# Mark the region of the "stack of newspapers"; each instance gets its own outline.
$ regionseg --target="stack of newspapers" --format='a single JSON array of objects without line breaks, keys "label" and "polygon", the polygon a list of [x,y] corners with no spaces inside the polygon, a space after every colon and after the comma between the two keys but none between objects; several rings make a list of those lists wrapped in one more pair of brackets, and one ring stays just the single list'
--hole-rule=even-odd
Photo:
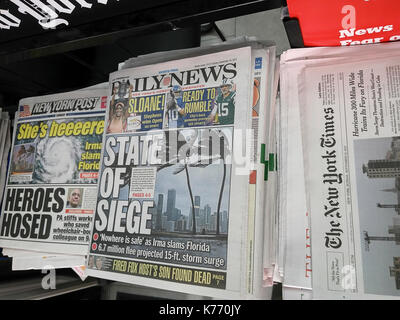
[{"label": "stack of newspapers", "polygon": [[43,269],[50,269],[71,267],[84,279],[84,266],[96,203],[98,174],[105,120],[106,100],[106,91],[103,84],[103,89],[94,88],[60,94],[22,99],[16,115],[8,174],[1,213],[0,245],[3,249],[3,254],[12,257],[12,270]]},{"label": "stack of newspapers", "polygon": [[400,42],[387,44],[334,48],[310,48],[286,51],[281,57],[280,83],[279,142],[279,205],[280,219],[278,257],[279,272],[283,275],[283,297],[287,299],[324,299],[395,298],[400,296],[400,141]]},{"label": "stack of newspapers", "polygon": [[166,52],[133,58],[121,64],[118,71],[110,74],[109,83],[93,88],[61,94],[22,99],[14,128],[12,151],[0,221],[0,245],[6,254],[13,257],[13,270],[72,267],[84,277],[90,276],[215,298],[232,299],[270,299],[277,266],[275,244],[278,232],[277,197],[275,109],[278,73],[275,61],[275,45],[250,39],[241,39],[226,44],[204,48]]},{"label": "stack of newspapers", "polygon": [[0,205],[4,190],[6,178],[7,166],[8,157],[11,144],[11,138],[10,134],[11,124],[10,118],[8,112],[2,111],[2,109],[0,106]]},{"label": "stack of newspapers", "polygon": [[243,37],[220,45],[139,56],[122,62],[106,83],[76,91],[20,100],[12,135],[8,115],[0,110],[0,247],[12,260],[12,270],[73,268],[83,280],[89,276],[204,297],[226,299],[270,299],[273,283],[282,282],[283,299],[321,299],[398,298],[400,294],[400,74],[399,43],[346,47],[294,49],[284,52],[277,64],[274,44]]}]

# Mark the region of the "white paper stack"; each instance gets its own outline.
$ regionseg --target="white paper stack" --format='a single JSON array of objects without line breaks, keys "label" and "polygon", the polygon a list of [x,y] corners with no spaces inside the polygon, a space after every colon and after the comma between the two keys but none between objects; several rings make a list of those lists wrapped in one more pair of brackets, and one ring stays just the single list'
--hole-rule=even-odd
[{"label": "white paper stack", "polygon": [[[121,64],[119,71],[110,75],[109,102],[96,212],[92,234],[88,262],[88,275],[157,288],[183,292],[218,298],[268,299],[271,295],[271,283],[264,279],[265,270],[273,269],[272,243],[264,241],[271,237],[270,222],[275,219],[275,214],[268,211],[274,205],[265,202],[267,190],[268,162],[270,150],[270,132],[274,130],[273,121],[276,81],[275,46],[246,40],[215,47],[168,52],[135,58]],[[222,141],[222,146],[212,149]]]},{"label": "white paper stack", "polygon": [[357,299],[396,298],[400,296],[399,249],[398,188],[399,166],[397,148],[400,124],[400,87],[399,74],[400,67],[399,42],[375,45],[340,48],[314,48],[290,50],[281,55],[280,162],[279,200],[282,230],[281,240],[284,245],[280,247],[279,256],[283,274],[283,294],[285,299]]},{"label": "white paper stack", "polygon": [[[7,170],[8,157],[11,143],[10,132],[11,121],[10,121],[8,112],[3,112],[1,107],[0,110],[0,199],[1,199],[3,194],[5,185],[6,174]],[[1,204],[1,200],[0,200],[0,204]]]}]

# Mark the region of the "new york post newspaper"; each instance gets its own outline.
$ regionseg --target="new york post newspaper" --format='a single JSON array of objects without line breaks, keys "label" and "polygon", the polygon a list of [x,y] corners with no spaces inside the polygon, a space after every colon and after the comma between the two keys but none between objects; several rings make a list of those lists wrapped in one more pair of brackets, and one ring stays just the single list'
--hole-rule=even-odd
[{"label": "new york post newspaper", "polygon": [[14,130],[10,166],[3,201],[0,234],[0,247],[55,253],[86,255],[94,213],[96,206],[97,184],[102,142],[105,125],[106,96],[105,91],[97,89],[30,98],[21,100]]}]

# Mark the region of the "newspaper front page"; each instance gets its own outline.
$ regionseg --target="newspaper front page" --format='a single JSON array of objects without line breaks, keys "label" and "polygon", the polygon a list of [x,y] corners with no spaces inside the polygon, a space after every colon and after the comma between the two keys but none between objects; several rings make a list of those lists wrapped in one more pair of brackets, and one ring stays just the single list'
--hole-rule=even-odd
[{"label": "newspaper front page", "polygon": [[[280,78],[281,100],[280,119],[279,123],[280,141],[279,160],[280,216],[283,229],[281,243],[285,244],[279,248],[284,250],[278,254],[284,258],[284,276],[283,297],[288,292],[288,299],[303,299],[310,296],[312,284],[311,237],[310,215],[307,209],[304,176],[303,151],[301,132],[300,107],[299,87],[304,87],[304,82],[299,77],[305,68],[322,64],[343,63],[350,60],[359,61],[369,55],[374,57],[390,55],[399,50],[399,43],[387,43],[376,46],[364,46],[291,49],[281,54],[281,74]],[[298,290],[298,296],[294,295]]]},{"label": "newspaper front page", "polygon": [[400,252],[399,248],[400,222],[399,216],[400,124],[400,59],[393,57],[382,59],[369,59],[364,57],[365,61],[306,68],[303,79],[306,88],[302,93],[303,99],[302,120],[305,151],[305,163],[308,205],[311,216],[311,242],[313,261],[313,298],[351,299],[364,298],[400,298]]},{"label": "newspaper front page", "polygon": [[7,186],[4,194],[0,228],[0,247],[47,252],[86,255],[96,201],[99,163],[105,122],[106,95],[104,90],[87,90],[25,99],[21,100],[14,130],[10,166],[7,178]]},{"label": "newspaper front page", "polygon": [[119,71],[110,75],[109,107],[101,166],[97,206],[91,239],[90,251],[87,263],[89,275],[108,279],[221,298],[239,298],[246,296],[247,271],[247,249],[249,168],[246,164],[253,139],[251,132],[246,136],[246,129],[251,127],[251,88],[253,88],[251,47],[239,49]]}]

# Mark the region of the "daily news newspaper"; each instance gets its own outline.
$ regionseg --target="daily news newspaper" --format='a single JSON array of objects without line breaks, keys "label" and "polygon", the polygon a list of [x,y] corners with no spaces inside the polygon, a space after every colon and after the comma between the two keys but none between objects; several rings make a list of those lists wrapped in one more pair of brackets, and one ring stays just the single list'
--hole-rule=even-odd
[{"label": "daily news newspaper", "polygon": [[400,218],[399,214],[400,162],[400,58],[391,56],[384,59],[369,59],[365,57],[349,63],[306,68],[303,79],[304,83],[302,114],[305,144],[305,159],[308,205],[311,216],[311,235],[313,259],[313,298],[324,298],[346,299],[359,298],[400,298]]},{"label": "daily news newspaper", "polygon": [[246,251],[248,219],[249,173],[248,163],[252,136],[245,134],[252,122],[250,109],[253,84],[251,47],[243,48],[119,71],[110,75],[109,104],[106,119],[106,131],[102,153],[97,205],[88,259],[88,275],[114,280],[220,298],[240,298],[246,294]]},{"label": "daily news newspaper", "polygon": [[35,251],[82,255],[86,254],[90,236],[91,226],[96,205],[98,173],[103,134],[105,126],[105,114],[107,99],[105,90],[86,90],[24,99],[20,101],[18,116],[14,130],[10,164],[0,220],[0,247],[18,249],[27,249]]}]

